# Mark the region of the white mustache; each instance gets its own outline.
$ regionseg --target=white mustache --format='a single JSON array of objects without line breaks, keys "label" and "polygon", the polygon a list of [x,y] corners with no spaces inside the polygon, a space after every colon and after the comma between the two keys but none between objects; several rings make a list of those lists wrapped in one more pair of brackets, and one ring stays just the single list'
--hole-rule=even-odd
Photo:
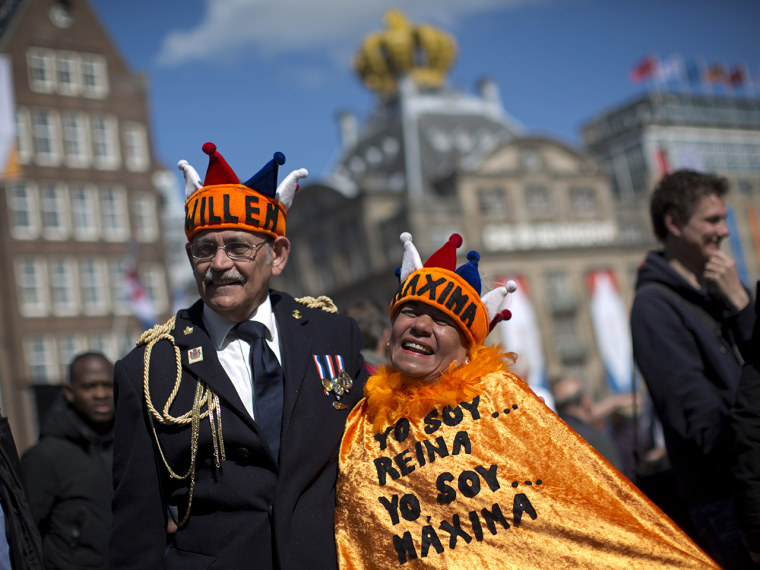
[{"label": "white mustache", "polygon": [[210,268],[204,273],[203,280],[204,284],[209,285],[213,285],[244,284],[246,281],[245,277],[238,272],[234,267],[219,273],[215,272]]}]

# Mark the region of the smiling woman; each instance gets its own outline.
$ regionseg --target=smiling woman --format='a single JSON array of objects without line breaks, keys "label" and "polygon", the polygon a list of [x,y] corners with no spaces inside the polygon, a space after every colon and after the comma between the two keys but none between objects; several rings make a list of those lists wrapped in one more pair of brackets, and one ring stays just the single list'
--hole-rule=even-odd
[{"label": "smiling woman", "polygon": [[453,362],[461,364],[465,362],[466,354],[463,337],[454,321],[442,311],[419,301],[411,301],[404,304],[398,312],[392,326],[389,344],[389,357],[392,365],[411,378],[424,382],[435,382],[440,376],[441,372]]},{"label": "smiling woman", "polygon": [[694,543],[627,480],[549,409],[510,368],[516,356],[484,342],[493,325],[512,316],[506,308],[514,283],[490,292],[482,297],[477,252],[470,251],[467,262],[456,269],[456,250],[463,242],[456,233],[423,264],[408,234],[401,234],[405,249],[398,290],[390,306],[392,329],[388,347],[390,365],[381,367],[367,382],[363,398],[349,416],[340,449],[335,528],[340,568],[496,568],[661,567],[702,568],[715,566]]}]

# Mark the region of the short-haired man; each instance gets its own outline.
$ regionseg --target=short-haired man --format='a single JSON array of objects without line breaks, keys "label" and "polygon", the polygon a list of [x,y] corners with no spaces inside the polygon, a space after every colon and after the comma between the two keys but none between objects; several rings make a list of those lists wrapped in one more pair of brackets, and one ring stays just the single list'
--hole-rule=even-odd
[{"label": "short-haired man", "polygon": [[733,403],[741,369],[739,350],[750,340],[754,321],[754,305],[748,291],[741,285],[734,260],[720,250],[721,243],[729,234],[724,196],[728,189],[727,180],[716,175],[681,169],[664,177],[656,187],[651,199],[651,214],[654,230],[663,247],[662,251],[650,252],[639,271],[631,317],[634,355],[647,386],[663,429],[665,441],[681,500],[687,509],[695,540],[724,567],[740,567],[746,557],[742,546],[731,499],[729,411]]},{"label": "short-haired man", "polygon": [[107,551],[111,522],[113,421],[114,415],[113,392],[113,364],[101,353],[89,352],[74,357],[69,366],[69,381],[63,388],[63,397],[55,405],[42,426],[40,442],[25,453],[22,459],[22,468],[32,512],[41,534],[46,568],[78,570],[82,568],[107,569]]},{"label": "short-haired man", "polygon": [[[296,569],[337,567],[333,528],[338,450],[347,415],[361,396],[366,374],[360,352],[362,341],[358,327],[350,318],[303,305],[285,293],[269,289],[270,278],[284,271],[291,245],[285,234],[285,218],[304,168],[293,172],[278,186],[277,169],[285,161],[281,153],[243,185],[212,143],[205,143],[203,149],[210,159],[204,183],[184,160],[179,163],[185,174],[187,252],[202,300],[142,336],[137,348],[116,364],[116,422],[114,468],[114,519],[110,555],[111,568],[267,568]],[[167,516],[176,516],[177,529],[166,544]]]}]

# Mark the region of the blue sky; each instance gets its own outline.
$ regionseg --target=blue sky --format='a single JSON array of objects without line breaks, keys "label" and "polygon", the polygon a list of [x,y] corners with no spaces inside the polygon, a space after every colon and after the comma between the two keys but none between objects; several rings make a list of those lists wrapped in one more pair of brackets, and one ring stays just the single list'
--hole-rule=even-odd
[{"label": "blue sky", "polygon": [[647,86],[632,84],[627,75],[634,64],[649,53],[664,59],[675,54],[708,63],[744,64],[760,75],[760,0],[453,0],[281,0],[265,2],[258,0],[89,0],[132,69],[148,75],[154,151],[159,160],[174,171],[178,160],[185,157],[204,177],[207,161],[200,147],[207,140],[214,142],[241,179],[247,179],[279,149],[289,158],[283,172],[306,166],[312,181],[324,174],[338,157],[339,141],[336,113],[348,109],[362,119],[374,108],[375,96],[363,86],[350,67],[351,58],[365,35],[382,28],[382,16],[389,8],[398,7],[415,23],[427,22],[446,30],[458,40],[458,54],[448,81],[461,90],[472,92],[478,79],[489,75],[499,87],[505,109],[530,133],[555,136],[572,145],[580,144],[580,125],[604,110],[639,95]]}]

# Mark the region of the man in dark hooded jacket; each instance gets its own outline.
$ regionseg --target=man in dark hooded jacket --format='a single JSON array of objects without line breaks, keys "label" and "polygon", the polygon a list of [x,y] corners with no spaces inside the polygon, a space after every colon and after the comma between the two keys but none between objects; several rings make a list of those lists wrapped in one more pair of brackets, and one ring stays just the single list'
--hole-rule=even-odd
[{"label": "man in dark hooded jacket", "polygon": [[727,181],[717,175],[682,170],[665,176],[656,187],[651,200],[651,216],[656,235],[663,245],[663,250],[649,253],[639,271],[631,319],[634,355],[645,381],[661,424],[681,503],[685,506],[693,537],[718,563],[727,568],[749,567],[749,557],[742,544],[732,498],[730,409],[734,402],[742,364],[740,353],[750,341],[754,322],[754,304],[748,291],[740,282],[735,262],[718,247],[729,234],[723,197],[728,190]]},{"label": "man in dark hooded jacket", "polygon": [[64,386],[63,394],[42,426],[40,442],[25,453],[22,459],[22,468],[34,517],[42,536],[46,569],[107,569],[107,549],[111,525],[113,414],[113,364],[100,353],[85,353],[74,358],[69,367],[69,384]]}]

